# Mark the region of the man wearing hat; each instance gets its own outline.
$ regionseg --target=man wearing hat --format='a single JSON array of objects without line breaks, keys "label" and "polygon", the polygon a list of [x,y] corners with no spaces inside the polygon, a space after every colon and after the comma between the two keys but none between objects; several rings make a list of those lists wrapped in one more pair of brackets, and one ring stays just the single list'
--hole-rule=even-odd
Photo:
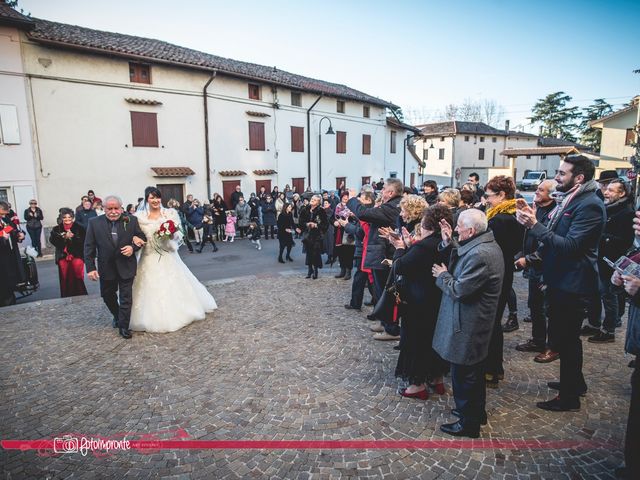
[{"label": "man wearing hat", "polygon": [[600,188],[596,193],[599,198],[604,201],[605,197],[604,196],[604,192],[606,191],[608,183],[615,179],[619,178],[617,171],[613,170],[604,170],[600,172],[600,176],[596,180],[600,187]]}]

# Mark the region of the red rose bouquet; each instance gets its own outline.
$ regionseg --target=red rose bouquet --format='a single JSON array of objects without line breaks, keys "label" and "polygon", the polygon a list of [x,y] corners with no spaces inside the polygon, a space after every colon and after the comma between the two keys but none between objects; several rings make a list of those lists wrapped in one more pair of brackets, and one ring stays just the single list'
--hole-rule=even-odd
[{"label": "red rose bouquet", "polygon": [[157,232],[156,231],[156,236],[160,239],[170,239],[177,230],[177,228],[173,220],[169,219],[161,224]]}]

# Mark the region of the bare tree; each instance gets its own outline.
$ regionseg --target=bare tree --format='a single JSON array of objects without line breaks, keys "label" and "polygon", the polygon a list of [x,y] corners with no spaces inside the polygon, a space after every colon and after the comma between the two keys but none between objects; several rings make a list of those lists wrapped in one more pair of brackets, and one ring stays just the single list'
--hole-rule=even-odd
[{"label": "bare tree", "polygon": [[497,104],[496,100],[490,99],[492,100],[484,100],[482,107],[481,121],[492,127],[499,127],[502,122],[504,118],[505,111],[503,106]]}]

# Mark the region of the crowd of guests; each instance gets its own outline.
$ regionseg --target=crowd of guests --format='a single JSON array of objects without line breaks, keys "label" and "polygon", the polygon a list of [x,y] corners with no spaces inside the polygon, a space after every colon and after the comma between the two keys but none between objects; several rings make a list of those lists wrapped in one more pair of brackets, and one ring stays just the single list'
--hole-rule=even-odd
[{"label": "crowd of guests", "polygon": [[[583,155],[565,157],[554,179],[541,182],[530,205],[518,194],[513,178],[497,175],[481,187],[478,175],[473,173],[462,187],[439,190],[435,181],[424,182],[421,193],[394,178],[364,186],[357,192],[342,187],[333,192],[299,194],[288,187],[267,192],[264,187],[247,198],[238,186],[231,196],[229,206],[218,193],[204,205],[190,194],[182,205],[172,198],[167,206],[178,211],[189,252],[202,252],[208,242],[216,252],[216,242],[233,242],[237,235],[249,238],[260,251],[262,239],[279,239],[278,263],[294,261],[291,254],[296,239],[302,244],[308,279],[317,279],[322,265],[339,263],[338,279],[351,280],[351,295],[345,309],[361,311],[369,291],[373,339],[383,341],[397,340],[399,353],[395,373],[406,385],[399,391],[403,397],[427,400],[430,393],[445,394],[444,375],[450,372],[455,405],[451,413],[457,420],[440,426],[443,432],[457,436],[479,437],[481,426],[486,423],[486,387],[498,389],[506,374],[503,363],[504,335],[519,328],[513,283],[514,272],[521,271],[528,282],[528,303],[532,333],[530,340],[516,346],[517,351],[536,353],[535,362],[560,361],[560,381],[548,381],[549,388],[559,391],[553,399],[536,403],[539,408],[555,412],[578,411],[588,386],[582,372],[583,359],[581,335],[589,335],[588,341],[595,344],[613,342],[628,302],[630,306],[625,351],[640,356],[640,279],[617,266],[616,261],[627,256],[630,262],[640,262],[640,212],[636,212],[629,186],[613,171],[602,172],[597,180],[593,163]],[[101,213],[101,200],[90,190],[76,209],[63,208],[49,239],[55,247],[62,297],[86,294],[83,279],[83,245],[87,222]],[[632,362],[632,396],[625,448],[626,478],[638,478],[638,461],[632,454],[640,445],[640,375],[636,362]],[[15,247],[26,235],[14,223],[15,214],[5,202],[0,202],[0,216],[3,230],[0,245],[0,267],[15,261]],[[35,199],[24,213],[27,230],[38,253],[43,217]],[[9,303],[6,275],[2,275],[2,302]],[[134,214],[139,205],[129,204],[126,213]]]}]

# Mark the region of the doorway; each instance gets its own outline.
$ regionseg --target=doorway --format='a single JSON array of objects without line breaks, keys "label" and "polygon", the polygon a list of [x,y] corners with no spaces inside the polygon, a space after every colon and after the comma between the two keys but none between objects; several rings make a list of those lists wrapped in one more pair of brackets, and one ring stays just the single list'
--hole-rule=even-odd
[{"label": "doorway", "polygon": [[235,190],[236,186],[240,186],[240,180],[231,180],[222,182],[223,186],[223,198],[227,207],[227,208],[231,208],[232,203],[231,202],[231,195]]},{"label": "doorway", "polygon": [[304,191],[304,184],[305,178],[303,177],[301,178],[292,178],[292,188],[295,188],[296,193],[302,194]]},{"label": "doorway", "polygon": [[265,188],[265,192],[269,194],[271,194],[271,180],[269,179],[262,179],[260,180],[256,180],[255,183],[256,188],[255,190],[256,196],[260,191],[260,189],[263,185]]},{"label": "doorway", "polygon": [[167,202],[172,198],[176,200],[182,205],[184,198],[184,184],[158,184],[157,187],[160,191],[162,196],[162,204],[165,208],[167,206]]}]

